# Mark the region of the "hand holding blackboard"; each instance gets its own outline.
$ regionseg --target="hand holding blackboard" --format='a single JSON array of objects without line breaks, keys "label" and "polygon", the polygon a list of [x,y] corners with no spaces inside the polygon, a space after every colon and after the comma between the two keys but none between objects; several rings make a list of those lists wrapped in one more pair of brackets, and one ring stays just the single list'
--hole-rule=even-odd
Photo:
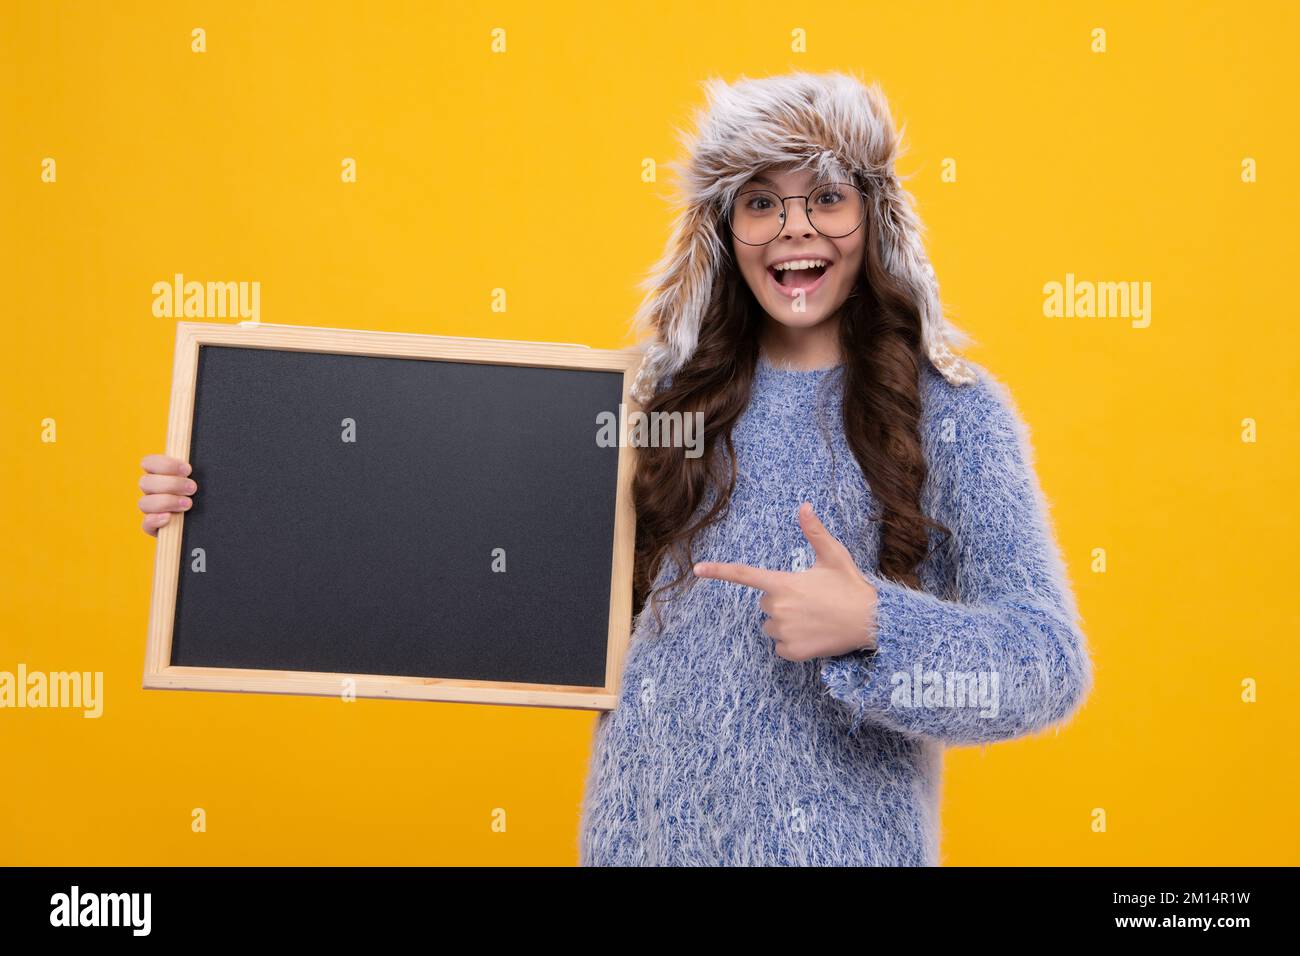
[{"label": "hand holding blackboard", "polygon": [[145,457],[140,508],[158,541],[144,687],[457,701],[608,710],[616,706],[624,654],[630,637],[634,518],[630,490],[633,448],[626,432],[609,442],[608,417],[622,419],[641,352],[566,345],[285,326],[238,326],[179,322],[166,454]]},{"label": "hand holding blackboard", "polygon": [[156,537],[159,530],[169,522],[172,513],[188,510],[192,502],[189,497],[197,491],[197,483],[188,476],[193,472],[190,464],[160,453],[144,456],[141,465],[146,474],[140,479],[140,489],[146,493],[138,502],[139,509],[145,513],[143,529],[147,534]]}]

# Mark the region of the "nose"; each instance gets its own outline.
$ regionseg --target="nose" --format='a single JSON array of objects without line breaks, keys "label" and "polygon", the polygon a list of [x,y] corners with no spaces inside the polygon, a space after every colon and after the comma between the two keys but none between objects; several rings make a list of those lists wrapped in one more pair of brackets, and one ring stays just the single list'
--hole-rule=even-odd
[{"label": "nose", "polygon": [[785,215],[781,232],[781,237],[806,237],[816,235],[816,230],[812,225],[807,214],[806,199],[800,198],[795,198],[784,201]]}]

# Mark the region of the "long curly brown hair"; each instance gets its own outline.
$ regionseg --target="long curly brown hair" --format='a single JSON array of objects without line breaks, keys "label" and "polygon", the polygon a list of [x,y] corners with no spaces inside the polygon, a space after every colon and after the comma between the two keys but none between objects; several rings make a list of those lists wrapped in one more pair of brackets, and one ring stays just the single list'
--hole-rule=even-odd
[{"label": "long curly brown hair", "polygon": [[[704,412],[704,454],[690,459],[681,447],[638,447],[632,488],[637,520],[633,588],[634,615],[651,599],[657,621],[664,594],[687,583],[694,560],[692,546],[699,532],[725,515],[736,480],[736,456],[731,431],[748,404],[760,350],[761,308],[730,254],[718,277],[693,356],[644,407],[644,412]],[[879,573],[884,577],[919,588],[918,566],[928,555],[930,527],[949,537],[950,529],[921,513],[920,496],[928,468],[919,436],[921,363],[927,361],[922,348],[920,312],[908,289],[883,268],[875,216],[867,215],[865,270],[840,311],[840,343],[843,360],[843,423],[846,439],[880,509]],[[650,594],[664,558],[672,552],[686,570]],[[726,448],[727,472],[717,475],[715,447]],[[718,491],[706,513],[695,517],[710,487]]]}]

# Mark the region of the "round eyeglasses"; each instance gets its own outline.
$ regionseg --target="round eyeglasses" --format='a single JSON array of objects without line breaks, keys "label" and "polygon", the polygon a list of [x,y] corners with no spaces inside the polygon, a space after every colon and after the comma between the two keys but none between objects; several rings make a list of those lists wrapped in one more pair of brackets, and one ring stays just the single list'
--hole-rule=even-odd
[{"label": "round eyeglasses", "polygon": [[865,193],[855,185],[834,182],[821,185],[806,196],[780,196],[770,190],[760,189],[747,189],[738,194],[727,214],[728,227],[737,240],[747,245],[765,245],[779,236],[786,221],[785,201],[792,199],[806,200],[806,211],[809,222],[817,232],[828,238],[840,238],[849,235],[862,225],[865,217]]}]

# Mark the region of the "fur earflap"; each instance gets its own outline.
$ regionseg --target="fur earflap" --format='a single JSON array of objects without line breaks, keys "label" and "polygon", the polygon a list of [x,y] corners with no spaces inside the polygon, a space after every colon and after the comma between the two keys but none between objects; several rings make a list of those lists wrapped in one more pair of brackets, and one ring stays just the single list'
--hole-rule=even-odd
[{"label": "fur earflap", "polygon": [[672,232],[664,254],[638,286],[646,295],[632,322],[640,338],[649,338],[632,390],[638,401],[649,401],[658,383],[684,366],[696,348],[701,326],[729,249],[723,215],[742,185],[761,167],[792,164],[828,179],[861,180],[882,233],[882,262],[889,271],[913,290],[921,314],[924,349],[934,366],[954,385],[975,382],[975,372],[952,351],[970,342],[970,336],[950,324],[943,314],[936,278],[921,241],[923,229],[910,195],[901,185],[894,169],[901,141],[882,90],[846,73],[794,73],[759,79],[742,78],[730,84],[716,77],[704,81],[708,105],[696,113],[696,131],[679,134],[687,159],[667,164],[677,175],[680,192]]}]

